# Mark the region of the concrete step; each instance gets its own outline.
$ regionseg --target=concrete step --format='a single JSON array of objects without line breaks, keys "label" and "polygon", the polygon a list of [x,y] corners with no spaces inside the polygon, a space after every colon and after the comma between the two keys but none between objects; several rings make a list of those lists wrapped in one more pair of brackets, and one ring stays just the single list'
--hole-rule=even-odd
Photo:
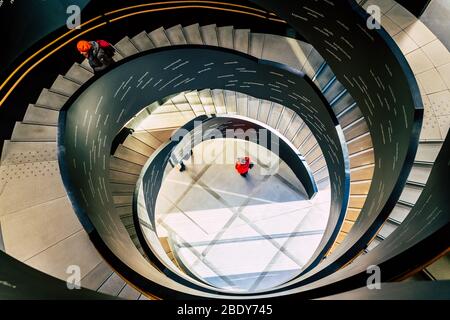
[{"label": "concrete step", "polygon": [[416,186],[407,184],[403,190],[399,200],[410,204],[415,204],[417,201],[423,189],[423,187]]},{"label": "concrete step", "polygon": [[224,94],[223,90],[213,89],[211,92],[213,99],[217,115],[218,114],[226,114],[227,112],[225,101]]},{"label": "concrete step", "polygon": [[35,124],[51,126],[57,126],[58,123],[59,113],[58,111],[50,109],[38,107],[30,104],[28,107],[23,120],[23,123],[30,124]]},{"label": "concrete step", "polygon": [[225,27],[221,27],[217,28],[217,33],[219,46],[224,48],[233,49],[234,49],[234,27],[232,26],[223,26]]},{"label": "concrete step", "polygon": [[113,195],[113,201],[116,206],[128,206],[132,205],[133,201],[133,195],[132,193],[130,194],[123,194]]},{"label": "concrete step", "polygon": [[345,219],[349,221],[351,221],[355,222],[359,216],[359,215],[361,211],[362,210],[358,209],[348,208]]},{"label": "concrete step", "polygon": [[109,173],[109,178],[110,182],[114,183],[127,184],[135,185],[138,179],[139,179],[139,175],[132,174],[124,172],[112,170],[110,170]]},{"label": "concrete step", "polygon": [[139,165],[144,166],[148,158],[148,157],[145,156],[132,150],[121,145],[120,144],[114,155],[116,157],[123,160],[134,163]]},{"label": "concrete step", "polygon": [[124,207],[120,207],[116,208],[116,212],[119,216],[120,217],[129,216],[133,216],[133,210],[132,206],[122,206]]},{"label": "concrete step", "polygon": [[272,103],[269,101],[261,100],[259,106],[257,120],[262,122],[264,123],[268,123],[269,115],[271,111],[272,107]]},{"label": "concrete step", "polygon": [[55,245],[79,231],[83,229],[72,207],[70,200],[66,197],[63,197],[19,211],[1,218],[1,223],[2,231],[6,252],[20,261],[25,261]]},{"label": "concrete step", "polygon": [[373,149],[369,149],[367,150],[353,154],[349,156],[350,164],[350,168],[352,169],[372,164],[374,163],[374,151]]},{"label": "concrete step", "polygon": [[162,130],[156,131],[152,131],[151,134],[157,139],[163,143],[168,142],[175,130],[179,128],[175,128],[175,129]]},{"label": "concrete step", "polygon": [[292,141],[292,142],[297,149],[301,148],[300,147],[306,140],[311,134],[311,132],[307,126],[305,125],[304,124],[296,134]]},{"label": "concrete step", "polygon": [[250,30],[248,29],[237,29],[235,30],[234,31],[234,46],[235,50],[248,54],[249,52],[249,44]]},{"label": "concrete step", "polygon": [[98,290],[98,292],[113,296],[118,296],[123,289],[126,285],[125,281],[117,274],[113,273],[102,285]]},{"label": "concrete step", "polygon": [[314,162],[310,164],[311,171],[315,173],[322,169],[322,168],[326,167],[326,163],[325,158],[321,157],[316,161],[314,161]]},{"label": "concrete step", "polygon": [[139,53],[139,51],[134,45],[128,36],[127,36],[123,38],[118,42],[115,45],[116,50],[119,52],[122,57],[127,57]]},{"label": "concrete step", "polygon": [[148,34],[148,35],[155,47],[161,47],[170,46],[171,44],[167,36],[163,27],[157,28],[159,29],[154,30]]},{"label": "concrete step", "polygon": [[365,180],[361,181],[351,182],[351,185],[350,194],[355,195],[367,195],[369,191],[371,184],[371,180]]},{"label": "concrete step", "polygon": [[187,43],[191,44],[195,44],[202,45],[203,43],[202,37],[200,31],[200,27],[198,23],[187,26],[185,27],[184,28],[184,35]]},{"label": "concrete step", "polygon": [[344,134],[346,141],[347,141],[351,140],[368,132],[369,130],[366,122],[365,122],[364,118],[360,118],[360,119],[352,123],[343,129]]},{"label": "concrete step", "polygon": [[81,280],[81,287],[96,291],[100,288],[103,284],[114,272],[112,268],[111,268],[106,261],[102,261],[88,274]]},{"label": "concrete step", "polygon": [[141,174],[142,166],[122,160],[113,156],[110,159],[110,169],[112,170],[124,172],[131,174],[137,175]]},{"label": "concrete step", "polygon": [[296,115],[294,111],[293,110],[288,108],[284,108],[284,109],[279,122],[276,129],[284,136],[287,131],[293,120],[295,115]]},{"label": "concrete step", "polygon": [[299,150],[303,155],[307,155],[317,144],[317,141],[312,134],[311,134],[299,148]]},{"label": "concrete step", "polygon": [[327,168],[324,168],[318,171],[318,172],[314,174],[314,178],[316,182],[320,181],[328,177],[329,176]]},{"label": "concrete step", "polygon": [[55,92],[51,91],[47,89],[43,89],[36,103],[36,105],[48,108],[59,111],[67,101],[68,97]]},{"label": "concrete step", "polygon": [[86,59],[84,59],[80,65],[81,66],[87,70],[92,73],[94,73],[94,71],[90,65],[88,60]]},{"label": "concrete step", "polygon": [[50,90],[57,93],[64,95],[68,97],[72,96],[80,87],[80,84],[79,84],[68,79],[61,75],[58,75],[57,79],[55,81],[51,87]]},{"label": "concrete step", "polygon": [[83,84],[88,81],[88,80],[94,76],[94,73],[85,68],[79,64],[78,63],[74,63],[67,73],[65,74],[65,78],[66,78],[79,84]]},{"label": "concrete step", "polygon": [[150,133],[146,131],[137,131],[133,133],[133,137],[134,137],[152,148],[155,150],[159,148],[162,143],[161,141],[160,141]]},{"label": "concrete step", "polygon": [[206,113],[197,91],[193,91],[185,94],[186,99],[191,106],[191,107],[194,112],[196,117],[197,116],[203,115]]},{"label": "concrete step", "polygon": [[250,33],[250,37],[249,54],[260,59],[262,58],[264,43],[265,34],[255,33]]},{"label": "concrete step", "polygon": [[259,105],[260,105],[261,100],[258,99],[250,96],[248,98],[248,113],[247,115],[249,118],[256,119],[258,118]]},{"label": "concrete step", "polygon": [[442,142],[422,142],[422,140],[419,144],[416,156],[415,161],[434,163],[434,162],[438,155],[442,146]]},{"label": "concrete step", "polygon": [[347,142],[348,151],[350,155],[356,153],[372,148],[373,148],[371,137],[370,133],[368,132]]},{"label": "concrete step", "polygon": [[361,166],[350,170],[351,178],[352,181],[355,181],[368,180],[372,179],[374,170],[374,164],[368,164],[370,165]]},{"label": "concrete step", "polygon": [[366,198],[366,196],[364,195],[350,195],[349,202],[349,206],[350,208],[361,209],[364,205]]},{"label": "concrete step", "polygon": [[[192,119],[195,118],[195,114],[192,110],[190,107],[191,111],[186,111],[170,113],[162,114],[156,114],[149,117],[142,121],[138,129],[144,129],[148,131],[159,130],[170,128],[176,128],[180,127]],[[177,104],[175,105],[178,107],[181,105]]]},{"label": "concrete step", "polygon": [[216,108],[215,110],[214,100],[212,96],[212,93],[210,89],[203,89],[205,90],[198,91],[198,94],[201,102],[207,114],[216,114]]},{"label": "concrete step", "polygon": [[425,185],[426,184],[432,169],[432,165],[428,165],[414,164],[410,173],[408,177],[408,181]]},{"label": "concrete step", "polygon": [[217,46],[219,45],[218,40],[217,32],[217,28],[215,24],[209,24],[211,25],[201,26],[200,29],[200,33],[202,37],[203,43],[206,45]]},{"label": "concrete step", "polygon": [[247,116],[248,110],[248,96],[244,94],[237,92],[236,91],[236,96],[237,114],[243,116]]},{"label": "concrete step", "polygon": [[19,122],[16,122],[14,129],[12,134],[11,141],[16,142],[56,142],[57,136],[57,127],[53,126],[36,125],[32,124],[27,124]]},{"label": "concrete step", "polygon": [[337,100],[336,99],[332,105],[332,108],[335,114],[338,115],[350,107],[355,103],[353,99],[349,93],[347,93],[343,95]]},{"label": "concrete step", "polygon": [[318,52],[313,48],[311,48],[311,50],[303,67],[302,71],[311,79],[312,79],[324,61],[324,60]]},{"label": "concrete step", "polygon": [[169,40],[172,45],[186,45],[187,43],[186,39],[183,33],[183,29],[181,25],[179,24],[165,30],[167,36]]},{"label": "concrete step", "polygon": [[322,90],[324,89],[326,85],[328,85],[333,78],[334,78],[334,74],[328,64],[326,64],[324,68],[320,70],[314,81],[315,84]]},{"label": "concrete step", "polygon": [[142,294],[131,286],[130,285],[126,285],[118,295],[118,297],[123,299],[130,300],[138,300],[138,299],[141,295]]},{"label": "concrete step", "polygon": [[384,239],[388,237],[388,236],[399,226],[395,224],[388,220],[383,224],[383,225],[378,234],[384,238]]},{"label": "concrete step", "polygon": [[400,222],[403,222],[408,215],[411,210],[411,207],[405,206],[400,204],[396,204],[396,205],[391,213],[389,217]]},{"label": "concrete step", "polygon": [[149,50],[155,48],[154,44],[153,43],[149,37],[146,31],[143,31],[132,38],[131,37],[131,41],[136,48],[141,52]]},{"label": "concrete step", "polygon": [[270,127],[275,128],[276,128],[278,124],[282,113],[284,108],[283,106],[277,103],[273,103],[272,106],[271,112],[270,112],[267,123]]},{"label": "concrete step", "polygon": [[322,151],[319,145],[317,143],[305,156],[307,163],[312,163],[318,159],[318,158],[323,156]]},{"label": "concrete step", "polygon": [[224,95],[226,108],[226,112],[229,114],[234,115],[237,113],[237,105],[236,94],[235,92],[226,90],[225,92],[224,90]]},{"label": "concrete step", "polygon": [[129,193],[133,193],[135,190],[135,185],[122,184],[114,183],[110,183],[111,191],[114,194]]},{"label": "concrete step", "polygon": [[1,160],[1,165],[16,165],[26,163],[39,162],[52,161],[57,160],[57,149],[56,142],[14,142],[9,140],[5,140],[2,151]]},{"label": "concrete step", "polygon": [[355,106],[351,108],[346,110],[338,116],[338,120],[342,128],[346,128],[347,126],[360,119],[364,116],[363,115],[360,109],[355,105]]},{"label": "concrete step", "polygon": [[295,136],[300,129],[304,123],[302,119],[297,115],[295,115],[295,116],[291,123],[288,127],[285,133],[286,138],[290,140],[292,142]]},{"label": "concrete step", "polygon": [[345,90],[345,87],[338,81],[334,81],[324,94],[324,95],[327,100],[327,101],[331,102],[337,98],[338,96],[342,95]]},{"label": "concrete step", "polygon": [[296,69],[301,70],[306,62],[308,56],[311,51],[312,47],[310,45],[292,38],[285,37],[276,35],[266,34],[264,37],[264,43],[262,51],[262,59],[278,62],[287,65]]},{"label": "concrete step", "polygon": [[127,148],[128,148],[145,156],[148,158],[152,154],[154,153],[155,149],[152,148],[138,139],[133,136],[129,135],[125,140],[122,145]]}]

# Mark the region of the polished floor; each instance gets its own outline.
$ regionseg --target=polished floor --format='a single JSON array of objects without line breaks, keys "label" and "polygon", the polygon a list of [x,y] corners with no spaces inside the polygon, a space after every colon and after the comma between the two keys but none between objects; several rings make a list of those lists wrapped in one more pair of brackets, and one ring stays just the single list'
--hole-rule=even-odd
[{"label": "polished floor", "polygon": [[[168,238],[178,264],[200,279],[214,286],[235,291],[254,291],[268,289],[287,281],[296,276],[314,252],[320,241],[327,223],[330,200],[329,188],[322,190],[311,200],[307,200],[303,188],[290,169],[274,154],[250,142],[230,140],[215,140],[205,142],[195,148],[192,156],[186,163],[187,170],[183,172],[173,169],[167,176],[160,193],[157,204],[157,231],[160,238]],[[234,170],[234,158],[249,154],[255,166],[247,178],[243,178]]]}]

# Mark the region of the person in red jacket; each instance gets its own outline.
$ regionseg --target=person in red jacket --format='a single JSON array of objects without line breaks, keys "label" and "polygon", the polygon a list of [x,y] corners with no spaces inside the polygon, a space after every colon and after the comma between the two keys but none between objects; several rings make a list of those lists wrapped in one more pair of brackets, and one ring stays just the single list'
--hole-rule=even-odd
[{"label": "person in red jacket", "polygon": [[238,158],[238,160],[235,165],[235,168],[239,174],[243,177],[247,177],[247,175],[250,169],[252,169],[253,165],[253,163],[251,163],[250,158],[247,156],[243,158]]}]

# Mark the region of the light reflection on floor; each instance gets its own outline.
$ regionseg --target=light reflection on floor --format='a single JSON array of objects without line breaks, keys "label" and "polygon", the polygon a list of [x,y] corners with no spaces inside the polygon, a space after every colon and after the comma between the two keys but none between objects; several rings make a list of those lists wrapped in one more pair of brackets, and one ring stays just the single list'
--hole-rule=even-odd
[{"label": "light reflection on floor", "polygon": [[[218,140],[205,142],[195,148],[192,158],[185,162],[187,169],[184,173],[173,169],[163,184],[157,203],[157,231],[160,238],[168,238],[176,261],[197,277],[217,287],[238,291],[251,291],[268,289],[291,279],[298,274],[302,266],[307,263],[321,240],[328,218],[330,202],[330,193],[328,188],[321,190],[313,200],[306,200],[304,190],[290,169],[273,154],[253,143],[234,140]],[[256,165],[247,178],[243,178],[234,171],[234,158],[249,154]]]}]

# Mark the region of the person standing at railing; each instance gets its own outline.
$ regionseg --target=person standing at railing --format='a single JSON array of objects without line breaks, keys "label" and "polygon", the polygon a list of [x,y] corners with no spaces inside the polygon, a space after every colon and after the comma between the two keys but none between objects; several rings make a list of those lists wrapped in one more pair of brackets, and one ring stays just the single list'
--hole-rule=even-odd
[{"label": "person standing at railing", "polygon": [[114,47],[108,42],[104,40],[92,41],[88,41],[82,40],[77,43],[77,48],[80,53],[87,59],[94,72],[98,72],[103,70],[113,63],[113,57],[115,53]]},{"label": "person standing at railing", "polygon": [[238,159],[235,165],[235,168],[239,174],[243,177],[247,177],[249,170],[251,170],[253,168],[254,164],[250,162],[250,157],[247,156],[243,158],[238,158]]}]

